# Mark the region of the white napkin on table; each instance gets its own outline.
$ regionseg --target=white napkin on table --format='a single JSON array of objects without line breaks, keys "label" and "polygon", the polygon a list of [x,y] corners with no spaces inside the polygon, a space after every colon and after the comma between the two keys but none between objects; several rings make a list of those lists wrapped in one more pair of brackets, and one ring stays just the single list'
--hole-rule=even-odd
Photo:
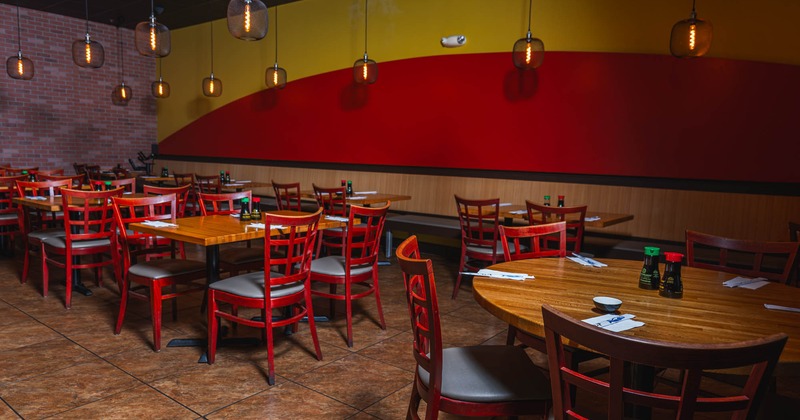
[{"label": "white napkin on table", "polygon": [[727,287],[734,288],[736,287],[749,289],[754,290],[759,288],[765,285],[771,283],[766,278],[760,277],[754,278],[752,279],[738,276],[734,278],[723,282],[723,285]]},{"label": "white napkin on table", "polygon": [[142,222],[142,224],[153,227],[178,227],[178,225],[176,224],[164,222],[156,220],[147,220]]},{"label": "white napkin on table", "polygon": [[601,220],[601,217],[599,216],[592,216],[590,217],[585,217],[584,221],[589,222]]},{"label": "white napkin on table", "polygon": [[[251,223],[246,226],[246,228],[265,229],[266,229],[266,225],[263,223]],[[270,229],[282,229],[286,226],[282,225],[270,225]]]},{"label": "white napkin on table", "polygon": [[607,314],[603,315],[582,320],[582,321],[599,327],[611,331],[618,332],[642,326],[646,323],[632,320],[636,316],[632,314],[617,315],[613,314]]},{"label": "white napkin on table", "polygon": [[25,196],[26,199],[35,200],[46,200],[49,198],[45,196]]},{"label": "white napkin on table", "polygon": [[346,198],[349,200],[360,200],[367,199],[367,197],[365,196],[353,196]]},{"label": "white napkin on table", "polygon": [[527,214],[527,210],[516,210],[508,212],[511,214]]},{"label": "white napkin on table", "polygon": [[346,217],[334,216],[325,215],[326,220],[343,222],[347,222],[350,220]]},{"label": "white napkin on table", "polygon": [[468,272],[464,274],[494,278],[503,279],[508,279],[521,281],[527,279],[533,279],[536,278],[532,275],[528,275],[524,273],[513,273],[500,271],[496,270],[486,269],[481,269],[476,273]]},{"label": "white napkin on table", "polygon": [[777,310],[793,312],[800,312],[800,308],[796,308],[777,305],[769,304],[764,304],[764,307],[767,309]]},{"label": "white napkin on table", "polygon": [[363,195],[367,195],[376,194],[379,192],[375,191],[360,191],[362,192],[357,192],[354,194]]}]

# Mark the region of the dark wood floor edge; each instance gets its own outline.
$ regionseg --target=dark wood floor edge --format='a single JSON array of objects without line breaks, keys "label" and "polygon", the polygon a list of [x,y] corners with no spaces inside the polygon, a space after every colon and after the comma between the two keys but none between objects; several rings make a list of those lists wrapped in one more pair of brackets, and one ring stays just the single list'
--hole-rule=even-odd
[{"label": "dark wood floor edge", "polygon": [[512,171],[482,170],[463,168],[446,168],[355,164],[320,162],[280,161],[254,159],[205,157],[160,154],[159,159],[178,161],[266,166],[334,170],[343,170],[385,173],[396,173],[418,175],[449,176],[565,183],[679,190],[788,196],[800,196],[800,183],[788,182],[766,182],[665,178],[629,176]]}]

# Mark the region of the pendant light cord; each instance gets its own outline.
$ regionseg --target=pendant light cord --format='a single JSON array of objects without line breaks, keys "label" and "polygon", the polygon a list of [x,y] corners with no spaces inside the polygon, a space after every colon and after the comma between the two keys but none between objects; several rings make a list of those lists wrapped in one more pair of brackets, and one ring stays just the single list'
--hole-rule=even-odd
[{"label": "pendant light cord", "polygon": [[86,32],[88,35],[89,31],[89,19],[88,4],[88,0],[86,0],[85,3],[86,21]]},{"label": "pendant light cord", "polygon": [[19,4],[19,0],[17,0],[16,4],[17,8],[17,12],[18,38],[18,51],[21,52],[21,30],[20,19]]},{"label": "pendant light cord", "polygon": [[120,35],[120,27],[118,26],[117,25],[118,42],[120,57],[120,61],[121,65],[120,70],[120,78],[121,84],[125,85],[124,84],[124,53],[123,42]]},{"label": "pendant light cord", "polygon": [[528,33],[532,32],[531,31],[531,24],[532,6],[532,0],[529,0],[529,14],[528,29]]},{"label": "pendant light cord", "polygon": [[368,18],[368,4],[369,0],[365,0],[365,57],[367,54],[367,40]]},{"label": "pendant light cord", "polygon": [[278,7],[276,4],[275,11],[275,62],[277,65],[278,59]]},{"label": "pendant light cord", "polygon": [[213,21],[214,20],[210,21],[211,31],[210,30],[211,38],[210,37],[211,45],[211,49],[210,47],[211,53],[211,74],[213,75],[214,60],[214,56],[213,27]]}]

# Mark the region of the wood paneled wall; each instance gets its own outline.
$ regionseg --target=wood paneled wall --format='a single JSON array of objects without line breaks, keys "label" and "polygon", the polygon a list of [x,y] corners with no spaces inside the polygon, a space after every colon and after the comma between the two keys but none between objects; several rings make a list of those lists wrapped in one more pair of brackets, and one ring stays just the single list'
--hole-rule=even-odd
[{"label": "wood paneled wall", "polygon": [[[412,200],[392,204],[393,210],[442,215],[455,216],[454,193],[469,198],[499,197],[501,201],[523,204],[526,199],[541,201],[544,195],[565,195],[567,205],[589,204],[589,210],[634,214],[634,220],[601,230],[605,233],[682,242],[685,229],[691,229],[729,237],[781,241],[788,240],[788,221],[800,221],[800,197],[614,186],[482,178],[299,168],[174,161],[157,161],[156,169],[166,165],[173,172],[192,172],[205,175],[218,174],[220,170],[230,170],[232,178],[258,181],[301,182],[302,189],[311,189],[313,183],[322,186],[338,186],[341,179],[352,180],[355,191],[377,191],[410,195]],[[255,189],[255,194],[272,195],[271,188]]]}]

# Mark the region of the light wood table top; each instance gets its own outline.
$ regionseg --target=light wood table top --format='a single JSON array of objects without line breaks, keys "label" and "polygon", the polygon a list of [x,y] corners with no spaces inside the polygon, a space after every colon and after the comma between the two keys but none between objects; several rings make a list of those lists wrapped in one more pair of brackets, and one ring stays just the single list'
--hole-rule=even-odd
[{"label": "light wood table top", "polygon": [[[353,197],[347,197],[347,204],[363,206],[391,201],[393,202],[410,200],[412,196],[387,193],[378,193],[366,194],[357,192],[353,192]],[[313,191],[301,191],[301,197],[305,199],[316,200],[315,192]]]},{"label": "light wood table top", "polygon": [[[633,220],[634,215],[630,214],[625,214],[601,212],[589,211],[587,209],[586,218],[592,219],[598,217],[598,220],[584,221],[584,227],[603,228],[607,227],[628,221]],[[508,205],[500,207],[500,218],[509,219],[523,219],[527,220],[527,211],[525,205]],[[554,222],[559,220],[553,219]]]},{"label": "light wood table top", "polygon": [[[179,218],[173,222],[178,227],[155,227],[140,223],[130,223],[129,228],[134,231],[153,234],[170,239],[206,246],[210,246],[261,238],[265,236],[265,229],[256,229],[248,226],[251,222],[241,222],[238,218],[228,215],[210,215]],[[344,226],[347,222],[329,220],[324,215],[319,221],[318,229],[326,229]],[[306,215],[309,213],[284,210],[282,211],[271,211],[266,213],[294,216]],[[282,233],[280,229],[271,229],[269,234],[274,235]],[[257,223],[263,223],[263,218]]]},{"label": "light wood table top", "polygon": [[521,281],[494,279],[476,276],[473,280],[473,296],[479,304],[498,318],[533,335],[544,337],[541,307],[545,302],[578,319],[585,319],[603,314],[594,308],[592,298],[596,296],[610,296],[623,300],[619,313],[636,315],[636,319],[645,322],[644,326],[621,332],[627,335],[673,342],[705,344],[743,341],[782,332],[790,337],[781,356],[781,371],[790,366],[795,373],[800,365],[800,313],[765,309],[764,303],[800,308],[800,289],[773,282],[756,290],[724,287],[722,282],[737,276],[733,274],[682,266],[683,298],[673,299],[659,296],[657,290],[646,290],[638,288],[638,280],[642,265],[641,261],[609,259],[596,259],[609,265],[602,268],[581,265],[567,259],[544,258],[500,263],[491,267],[503,271],[524,273],[534,275],[536,279]]}]

